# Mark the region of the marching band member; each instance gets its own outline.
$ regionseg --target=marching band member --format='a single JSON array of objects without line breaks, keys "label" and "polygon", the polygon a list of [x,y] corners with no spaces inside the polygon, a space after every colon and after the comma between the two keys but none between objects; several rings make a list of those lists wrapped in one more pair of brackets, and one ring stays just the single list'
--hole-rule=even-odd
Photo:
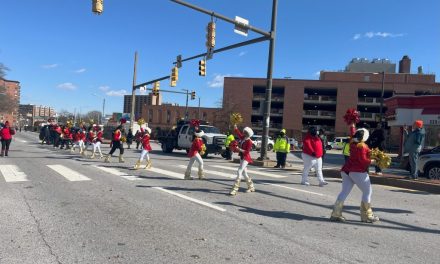
[{"label": "marching band member", "polygon": [[202,137],[204,134],[204,130],[200,130],[195,132],[195,137],[193,141],[192,145],[188,153],[190,160],[185,173],[184,179],[187,180],[192,180],[191,173],[192,167],[195,161],[197,161],[198,165],[198,175],[199,179],[205,179],[204,171],[203,166],[204,165],[203,160],[199,152],[203,152],[204,145]]},{"label": "marching band member", "polygon": [[123,126],[126,122],[126,121],[123,117],[120,121],[121,124],[113,131],[112,136],[111,149],[108,155],[106,157],[104,162],[109,163],[112,156],[116,149],[119,149],[119,163],[124,163],[125,161],[123,157],[124,152],[123,143]]},{"label": "marching band member", "polygon": [[91,159],[94,159],[95,157],[96,150],[98,150],[98,151],[102,160],[103,156],[101,149],[102,140],[103,136],[103,132],[102,132],[100,127],[96,125],[93,129],[92,142],[93,148],[93,152],[91,156]]},{"label": "marching band member", "polygon": [[134,169],[139,169],[145,157],[146,157],[147,165],[146,163],[145,169],[150,169],[152,165],[152,163],[149,156],[149,151],[150,153],[152,149],[150,144],[150,140],[151,128],[148,127],[144,129],[142,128],[141,127],[141,132],[143,135],[141,140],[142,146],[142,151],[139,159],[136,163],[134,167]]}]

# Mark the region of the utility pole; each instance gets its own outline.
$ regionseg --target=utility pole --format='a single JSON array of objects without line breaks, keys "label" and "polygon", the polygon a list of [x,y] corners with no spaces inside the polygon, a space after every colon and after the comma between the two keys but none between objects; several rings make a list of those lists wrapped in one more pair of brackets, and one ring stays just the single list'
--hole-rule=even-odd
[{"label": "utility pole", "polygon": [[201,117],[201,110],[200,105],[201,99],[202,98],[198,97],[198,118],[200,121]]},{"label": "utility pole", "polygon": [[269,135],[270,118],[271,102],[272,90],[273,78],[272,80],[273,74],[273,59],[274,53],[276,32],[276,28],[277,8],[278,0],[273,0],[272,12],[271,31],[269,49],[268,65],[267,74],[267,84],[266,91],[264,108],[263,129],[263,133],[261,151],[259,159],[262,160],[267,160],[267,146]]},{"label": "utility pole", "polygon": [[187,89],[181,89],[186,92],[186,98],[185,113],[185,120],[188,120],[188,110],[189,94],[189,90]]},{"label": "utility pole", "polygon": [[131,104],[130,123],[130,128],[133,130],[134,121],[135,117],[135,107],[136,91],[136,87],[135,89],[136,84],[136,80],[137,64],[137,59],[138,55],[137,51],[135,52],[134,65],[133,81],[132,88],[132,95]]},{"label": "utility pole", "polygon": [[105,98],[103,98],[102,114],[101,120],[101,124],[104,125],[105,115]]}]

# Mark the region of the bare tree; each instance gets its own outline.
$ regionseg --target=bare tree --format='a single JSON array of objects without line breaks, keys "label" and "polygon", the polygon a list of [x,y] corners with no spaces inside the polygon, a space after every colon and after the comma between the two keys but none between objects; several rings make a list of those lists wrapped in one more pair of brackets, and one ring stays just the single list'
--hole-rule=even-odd
[{"label": "bare tree", "polygon": [[0,63],[0,79],[4,79],[4,78],[6,75],[6,71],[7,71],[11,70],[2,63]]},{"label": "bare tree", "polygon": [[74,119],[74,114],[64,109],[62,109],[58,114],[58,122],[64,124],[66,124],[68,120],[73,121]]}]

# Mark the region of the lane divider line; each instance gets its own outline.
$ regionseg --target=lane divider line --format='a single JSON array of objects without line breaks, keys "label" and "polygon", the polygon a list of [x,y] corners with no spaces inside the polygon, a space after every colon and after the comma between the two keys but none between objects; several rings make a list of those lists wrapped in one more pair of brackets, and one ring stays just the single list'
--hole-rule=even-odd
[{"label": "lane divider line", "polygon": [[24,182],[28,181],[27,176],[24,172],[20,171],[19,167],[15,165],[0,165],[0,171],[5,179],[6,182]]},{"label": "lane divider line", "polygon": [[169,190],[161,187],[151,187],[154,189],[162,191],[177,197],[202,205],[225,213],[226,209],[220,207],[194,198]]},{"label": "lane divider line", "polygon": [[65,178],[69,181],[90,181],[91,179],[69,168],[62,165],[47,165],[47,167],[48,167],[56,172]]}]

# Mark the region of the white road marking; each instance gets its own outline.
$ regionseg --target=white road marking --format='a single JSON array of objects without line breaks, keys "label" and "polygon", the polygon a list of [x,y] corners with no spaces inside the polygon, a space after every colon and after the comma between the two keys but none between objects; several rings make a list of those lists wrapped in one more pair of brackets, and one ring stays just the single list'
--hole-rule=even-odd
[{"label": "white road marking", "polygon": [[184,179],[184,173],[178,173],[170,171],[164,170],[157,168],[152,168],[148,170],[156,173],[161,174],[175,178],[182,179]]},{"label": "white road marking", "polygon": [[[228,178],[235,179],[236,177],[235,175],[228,173],[223,173],[221,172],[208,170],[204,170],[205,173],[207,174],[211,174]],[[187,166],[183,165],[178,165],[176,166],[182,168],[186,170]],[[198,171],[198,169],[197,167],[193,167],[192,170],[194,171]]]},{"label": "white road marking", "polygon": [[25,173],[20,171],[20,169],[15,165],[0,165],[0,170],[6,182],[23,182],[28,181],[27,177]]},{"label": "white road marking", "polygon": [[130,181],[135,181],[142,180],[144,179],[137,177],[139,176],[130,175],[120,171],[114,168],[104,167],[94,165],[92,166],[103,171],[107,173],[115,175]]},{"label": "white road marking", "polygon": [[[276,175],[274,174],[257,171],[247,169],[248,173],[253,174],[270,177],[273,178],[285,178],[289,176],[280,175]],[[225,166],[219,165],[210,165],[213,167],[229,170],[233,170],[235,171],[239,168],[233,168]]]},{"label": "white road marking", "polygon": [[296,190],[294,191],[302,192],[310,194],[312,194],[320,196],[325,196],[324,194],[308,191],[300,189],[295,188],[282,185],[277,184],[265,183],[259,182],[259,184],[267,185],[272,186],[283,188],[291,190]]},{"label": "white road marking", "polygon": [[48,167],[61,175],[69,181],[87,181],[91,180],[91,179],[73,170],[62,165],[47,165],[47,167]]},{"label": "white road marking", "polygon": [[190,197],[176,192],[165,189],[161,187],[151,187],[154,189],[162,191],[168,193],[172,195],[189,201],[205,206],[219,211],[223,212],[227,211],[225,209],[220,207],[203,201],[196,199]]}]

